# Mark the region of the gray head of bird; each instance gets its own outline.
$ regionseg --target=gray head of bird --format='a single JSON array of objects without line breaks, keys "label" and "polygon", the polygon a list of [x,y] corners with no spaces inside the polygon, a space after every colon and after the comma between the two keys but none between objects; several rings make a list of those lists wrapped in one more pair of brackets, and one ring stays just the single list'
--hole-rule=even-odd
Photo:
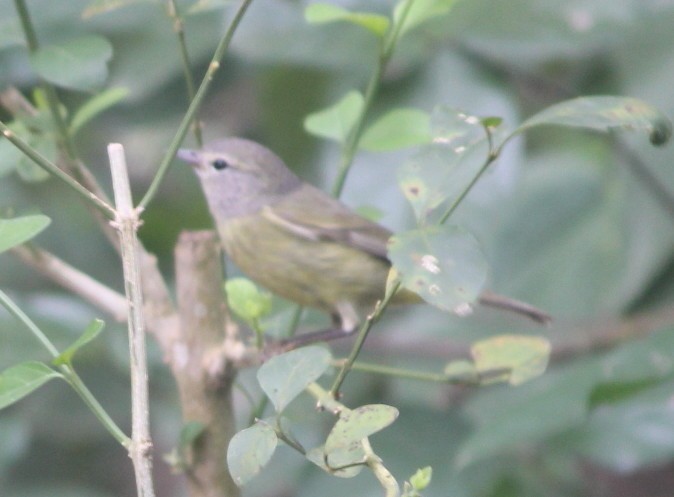
[{"label": "gray head of bird", "polygon": [[275,153],[258,143],[240,138],[227,138],[210,142],[201,150],[180,149],[177,154],[178,158],[193,165],[199,179],[212,212],[217,217],[227,218],[250,214],[258,211],[264,206],[274,202],[300,186],[302,182]]}]

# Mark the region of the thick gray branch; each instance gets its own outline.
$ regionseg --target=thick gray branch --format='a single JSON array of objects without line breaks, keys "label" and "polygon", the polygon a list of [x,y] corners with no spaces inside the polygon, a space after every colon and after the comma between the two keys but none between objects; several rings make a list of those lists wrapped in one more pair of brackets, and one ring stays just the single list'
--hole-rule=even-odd
[{"label": "thick gray branch", "polygon": [[191,458],[187,472],[191,497],[239,497],[239,490],[228,473],[225,456],[229,442],[235,431],[232,398],[232,386],[234,379],[234,370],[228,362],[222,360],[222,348],[231,332],[227,332],[228,322],[222,282],[222,268],[220,246],[215,232],[184,232],[179,238],[175,253],[177,294],[180,319],[180,332],[173,344],[171,367],[179,387],[184,422],[200,422],[205,429],[192,448]]}]

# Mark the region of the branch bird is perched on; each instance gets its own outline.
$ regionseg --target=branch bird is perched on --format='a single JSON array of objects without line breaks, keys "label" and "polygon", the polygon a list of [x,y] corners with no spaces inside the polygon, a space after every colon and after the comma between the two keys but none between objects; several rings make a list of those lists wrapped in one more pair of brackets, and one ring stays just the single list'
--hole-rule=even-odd
[{"label": "branch bird is perched on", "polygon": [[[353,332],[383,296],[387,277],[391,264],[387,257],[387,242],[392,233],[383,227],[358,215],[341,202],[297,177],[278,156],[260,144],[240,138],[228,138],[211,142],[202,151],[181,149],[178,158],[193,165],[201,184],[221,241],[226,252],[242,271],[255,281],[278,295],[305,306],[322,309],[332,316],[335,328],[300,337],[301,343],[340,336]],[[525,304],[488,293],[479,298],[481,303],[509,309],[525,314],[538,321],[547,321],[547,315]],[[402,289],[391,303],[413,303],[422,301],[415,293]]]}]

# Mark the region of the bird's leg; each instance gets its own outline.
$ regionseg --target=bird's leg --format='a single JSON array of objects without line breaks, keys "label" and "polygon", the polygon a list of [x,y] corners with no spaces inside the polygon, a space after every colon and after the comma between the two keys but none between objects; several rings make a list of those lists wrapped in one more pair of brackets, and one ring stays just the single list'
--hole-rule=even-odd
[{"label": "bird's leg", "polygon": [[331,316],[333,325],[329,328],[301,334],[290,338],[267,344],[264,355],[274,355],[285,352],[314,343],[331,341],[352,335],[358,328],[356,324],[349,323],[348,327],[340,316],[335,314]]},{"label": "bird's leg", "polygon": [[302,334],[288,339],[282,340],[275,345],[279,346],[285,350],[290,350],[317,342],[330,341],[350,336],[357,330],[355,329],[344,329],[337,327],[332,327],[324,329]]}]

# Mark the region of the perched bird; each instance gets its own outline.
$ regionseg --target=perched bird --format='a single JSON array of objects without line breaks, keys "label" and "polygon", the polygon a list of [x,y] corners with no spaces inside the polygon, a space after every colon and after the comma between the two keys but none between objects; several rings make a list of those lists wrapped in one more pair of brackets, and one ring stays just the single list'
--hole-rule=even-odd
[{"label": "perched bird", "polygon": [[[280,296],[299,304],[324,310],[332,316],[335,327],[305,336],[304,341],[328,339],[353,332],[383,296],[387,277],[391,264],[387,257],[387,242],[392,234],[389,230],[357,214],[341,202],[297,177],[276,154],[260,144],[242,138],[227,138],[214,141],[201,150],[179,149],[178,158],[193,165],[198,176],[225,252],[248,277]],[[547,321],[547,315],[526,304],[486,292],[480,299],[481,303],[513,310],[539,321]],[[413,303],[422,301],[414,292],[403,289],[396,294],[391,303]]]}]

